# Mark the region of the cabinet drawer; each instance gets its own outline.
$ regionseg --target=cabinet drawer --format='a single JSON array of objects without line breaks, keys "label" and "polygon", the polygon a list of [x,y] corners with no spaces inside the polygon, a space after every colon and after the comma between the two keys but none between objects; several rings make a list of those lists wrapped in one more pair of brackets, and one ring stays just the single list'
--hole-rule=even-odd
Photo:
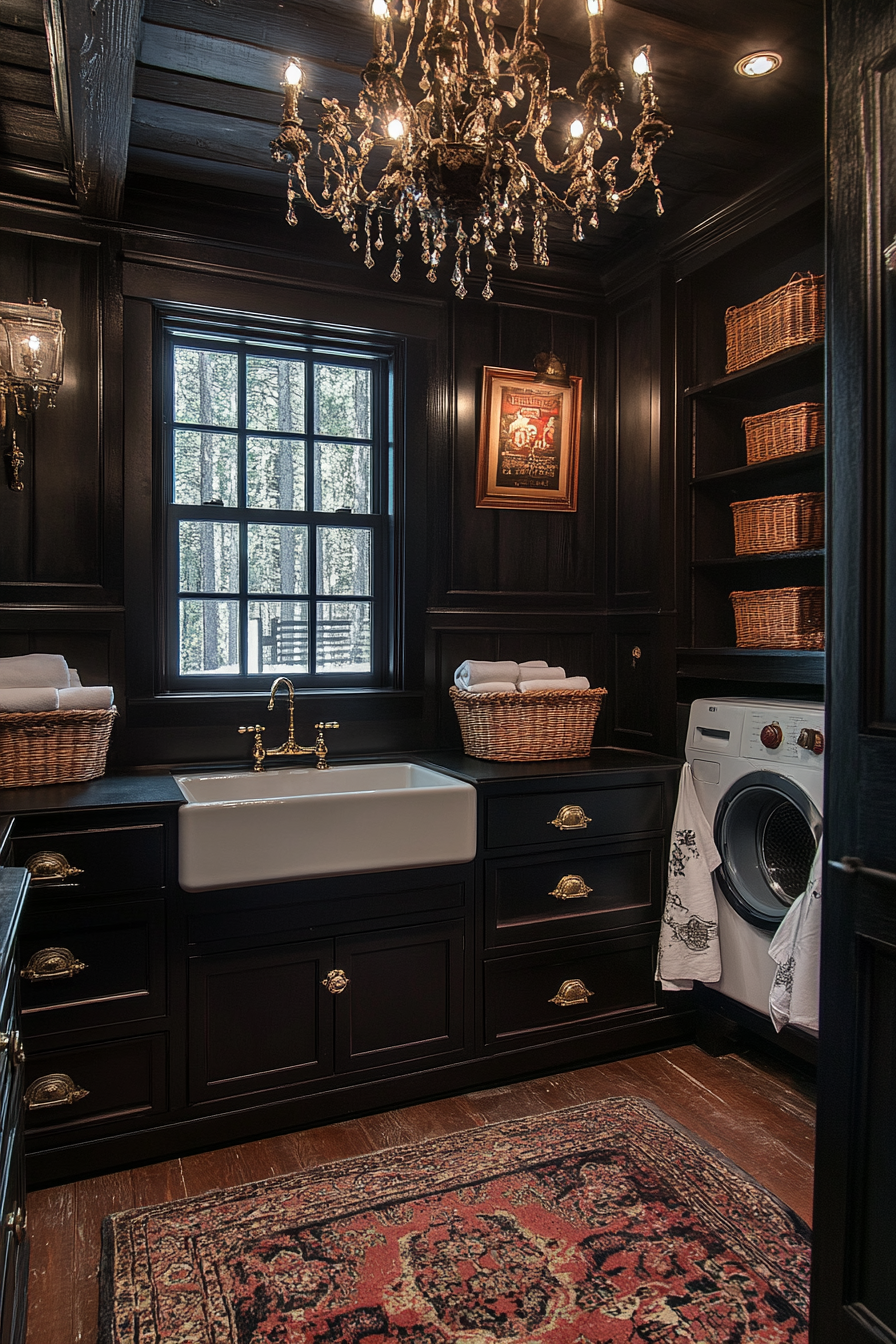
[{"label": "cabinet drawer", "polygon": [[[585,943],[559,950],[491,960],[485,963],[485,1036],[487,1045],[518,1046],[530,1039],[590,1029],[602,1017],[655,1007],[654,936]],[[585,988],[578,991],[567,983],[579,981]],[[582,1002],[575,1001],[580,993]]]},{"label": "cabinet drawer", "polygon": [[29,1041],[36,1035],[164,1015],[166,1005],[165,982],[165,899],[144,900],[75,908],[65,905],[54,914],[42,911],[27,915],[18,941],[24,1032]]},{"label": "cabinet drawer", "polygon": [[88,1124],[118,1120],[164,1110],[166,1106],[166,1067],[167,1037],[158,1034],[61,1050],[29,1053],[25,1068],[25,1132],[73,1129]]},{"label": "cabinet drawer", "polygon": [[534,861],[530,858],[493,861],[486,863],[485,946],[491,948],[637,926],[660,917],[663,841],[660,837],[588,850],[571,850]]},{"label": "cabinet drawer", "polygon": [[60,854],[70,867],[79,870],[67,876],[43,878],[33,873],[29,895],[32,901],[42,893],[78,891],[91,894],[158,889],[164,887],[164,827],[160,824],[133,827],[51,832],[13,839],[13,853],[16,866],[35,866],[35,856],[42,853]]},{"label": "cabinet drawer", "polygon": [[496,797],[487,801],[486,842],[489,848],[520,847],[561,843],[573,845],[587,839],[661,831],[664,825],[663,788],[661,782],[606,789],[578,790],[574,788],[557,792]]}]

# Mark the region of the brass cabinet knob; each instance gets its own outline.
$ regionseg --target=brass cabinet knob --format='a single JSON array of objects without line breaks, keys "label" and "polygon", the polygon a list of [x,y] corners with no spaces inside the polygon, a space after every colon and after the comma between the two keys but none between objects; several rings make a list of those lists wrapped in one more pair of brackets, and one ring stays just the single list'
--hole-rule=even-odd
[{"label": "brass cabinet knob", "polygon": [[567,900],[585,898],[593,891],[580,875],[570,874],[562,878],[555,889],[548,894],[559,900]]},{"label": "brass cabinet knob", "polygon": [[321,983],[332,995],[342,994],[351,982],[343,970],[339,969],[335,969],[330,971]]},{"label": "brass cabinet knob", "polygon": [[10,1034],[4,1032],[0,1034],[0,1054],[8,1052],[13,1067],[17,1067],[25,1062],[25,1055],[19,1031],[15,1031]]},{"label": "brass cabinet knob", "polygon": [[82,874],[84,870],[71,865],[62,853],[50,851],[41,851],[32,855],[25,861],[25,865],[31,875],[31,883],[46,882],[57,882],[74,875]]},{"label": "brass cabinet knob", "polygon": [[43,1076],[31,1083],[24,1095],[24,1108],[30,1111],[71,1104],[88,1096],[90,1091],[77,1086],[69,1075],[62,1073],[54,1073]]},{"label": "brass cabinet knob", "polygon": [[563,981],[557,994],[548,1001],[562,1007],[580,1006],[587,1003],[589,998],[593,996],[593,992],[588,990],[581,979],[576,978]]},{"label": "brass cabinet knob", "polygon": [[35,952],[20,973],[21,977],[32,982],[70,978],[86,969],[87,965],[66,948],[48,947]]},{"label": "brass cabinet knob", "polygon": [[586,816],[581,806],[573,804],[569,804],[561,807],[556,817],[548,823],[561,830],[585,829],[592,819]]},{"label": "brass cabinet knob", "polygon": [[6,1229],[14,1234],[17,1241],[22,1242],[27,1238],[27,1214],[23,1208],[18,1207],[14,1210],[9,1212],[6,1217],[5,1223]]}]

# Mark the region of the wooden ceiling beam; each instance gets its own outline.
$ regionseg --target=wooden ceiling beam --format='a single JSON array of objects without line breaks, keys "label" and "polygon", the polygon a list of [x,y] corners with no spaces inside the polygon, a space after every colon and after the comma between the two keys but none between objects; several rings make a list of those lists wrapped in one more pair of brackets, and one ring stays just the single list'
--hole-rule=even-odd
[{"label": "wooden ceiling beam", "polygon": [[66,163],[79,208],[85,216],[113,219],[119,216],[127,162],[134,71],[143,0],[43,0],[56,111],[61,130]]}]

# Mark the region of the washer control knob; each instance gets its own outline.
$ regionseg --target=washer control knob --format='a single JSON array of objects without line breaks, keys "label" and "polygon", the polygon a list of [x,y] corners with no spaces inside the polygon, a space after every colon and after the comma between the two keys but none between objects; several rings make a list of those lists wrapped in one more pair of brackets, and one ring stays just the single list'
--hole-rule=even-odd
[{"label": "washer control knob", "polygon": [[824,736],[822,732],[816,729],[804,728],[799,734],[797,740],[797,745],[811,751],[817,755],[821,755],[824,750]]},{"label": "washer control knob", "polygon": [[760,733],[760,740],[763,746],[769,749],[775,749],[779,747],[783,741],[784,735],[780,726],[776,721],[763,727]]}]

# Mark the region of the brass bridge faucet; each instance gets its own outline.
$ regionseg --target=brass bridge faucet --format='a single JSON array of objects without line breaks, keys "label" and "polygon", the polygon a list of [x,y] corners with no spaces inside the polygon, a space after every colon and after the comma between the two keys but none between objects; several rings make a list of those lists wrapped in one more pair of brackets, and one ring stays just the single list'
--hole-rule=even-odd
[{"label": "brass bridge faucet", "polygon": [[296,743],[294,733],[294,686],[287,677],[278,677],[272,685],[268,707],[269,712],[273,710],[277,692],[281,686],[286,688],[288,695],[288,731],[286,741],[277,749],[265,749],[260,735],[265,731],[263,726],[257,724],[238,728],[240,733],[254,733],[253,758],[255,771],[263,771],[265,758],[277,756],[296,756],[313,754],[317,756],[316,768],[321,769],[329,768],[326,758],[328,750],[324,737],[324,730],[340,727],[337,721],[318,722],[314,725],[317,732],[316,743],[312,746],[301,746]]}]

